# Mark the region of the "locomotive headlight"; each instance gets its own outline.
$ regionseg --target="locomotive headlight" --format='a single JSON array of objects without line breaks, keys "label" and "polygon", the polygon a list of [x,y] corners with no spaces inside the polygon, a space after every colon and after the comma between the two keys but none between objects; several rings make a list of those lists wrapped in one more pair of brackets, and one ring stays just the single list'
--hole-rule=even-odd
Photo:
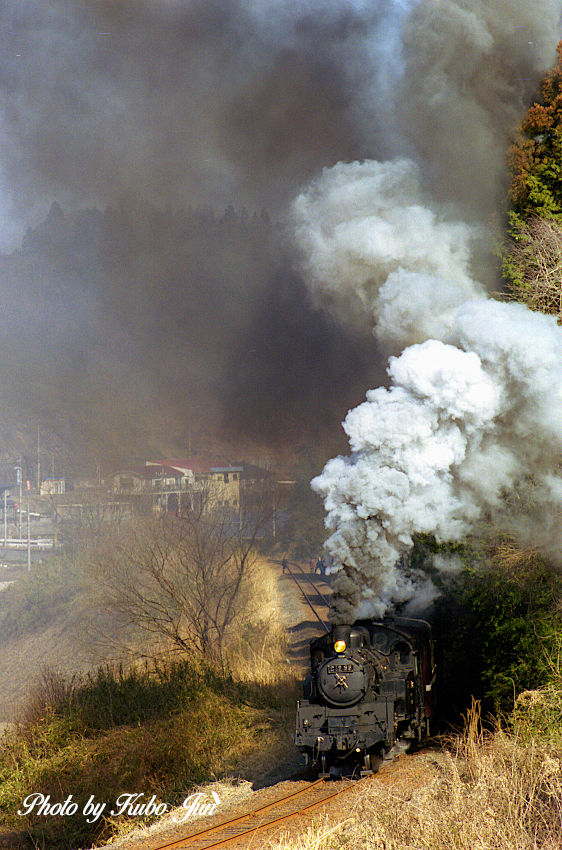
[{"label": "locomotive headlight", "polygon": [[335,652],[339,654],[344,652],[346,649],[346,642],[343,640],[337,640],[334,645],[334,648]]}]

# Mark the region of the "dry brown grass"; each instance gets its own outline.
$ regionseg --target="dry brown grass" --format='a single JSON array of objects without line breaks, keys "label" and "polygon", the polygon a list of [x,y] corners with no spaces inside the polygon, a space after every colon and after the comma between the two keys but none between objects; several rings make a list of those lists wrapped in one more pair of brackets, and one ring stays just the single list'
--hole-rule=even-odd
[{"label": "dry brown grass", "polygon": [[494,546],[492,553],[494,563],[509,575],[516,577],[522,572],[527,572],[537,567],[543,560],[539,550],[531,547],[523,547],[510,542],[503,542]]},{"label": "dry brown grass", "polygon": [[53,667],[45,665],[38,676],[30,685],[27,697],[21,708],[20,721],[23,725],[29,725],[37,722],[44,717],[53,706],[63,703],[71,697],[74,682],[73,678],[69,679]]},{"label": "dry brown grass", "polygon": [[287,634],[279,616],[281,602],[277,585],[277,578],[268,566],[266,559],[258,559],[252,574],[252,582],[246,596],[245,607],[244,627],[230,637],[227,647],[228,666],[236,679],[266,686],[283,685],[295,681],[295,674],[286,660],[288,647]]},{"label": "dry brown grass", "polygon": [[541,749],[535,743],[525,744],[499,730],[492,734],[483,734],[476,710],[469,717],[465,733],[440,762],[440,767],[423,786],[414,791],[374,780],[359,796],[354,805],[342,813],[339,823],[327,818],[297,838],[288,838],[271,845],[279,850],[312,850],[320,847],[335,850],[442,850],[559,850],[562,845],[562,757],[551,750]]},{"label": "dry brown grass", "polygon": [[265,700],[277,709],[275,718],[271,717],[272,726],[264,743],[262,754],[252,754],[250,763],[246,765],[250,772],[267,772],[273,764],[283,762],[293,751],[293,736],[295,707],[299,692],[299,684],[303,674],[299,668],[287,663],[288,645],[287,632],[280,618],[281,599],[279,594],[277,577],[264,559],[258,559],[253,575],[252,587],[246,601],[246,618],[245,629],[239,633],[238,638],[230,639],[227,648],[228,666],[236,680],[258,687]]}]

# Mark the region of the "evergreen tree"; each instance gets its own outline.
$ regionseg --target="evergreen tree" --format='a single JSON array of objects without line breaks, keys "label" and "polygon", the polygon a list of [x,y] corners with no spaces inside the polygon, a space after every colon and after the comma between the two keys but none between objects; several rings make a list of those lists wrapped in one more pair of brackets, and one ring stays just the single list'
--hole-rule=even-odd
[{"label": "evergreen tree", "polygon": [[562,40],[558,45],[558,61],[540,85],[540,102],[534,102],[529,109],[521,125],[518,136],[510,152],[512,176],[510,195],[513,204],[512,223],[519,223],[534,217],[550,218],[562,222]]}]

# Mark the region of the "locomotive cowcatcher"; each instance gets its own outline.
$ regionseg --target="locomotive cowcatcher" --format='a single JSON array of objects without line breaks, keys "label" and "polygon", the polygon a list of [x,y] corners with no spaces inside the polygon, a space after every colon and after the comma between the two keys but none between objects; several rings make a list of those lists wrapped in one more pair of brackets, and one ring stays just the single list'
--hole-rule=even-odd
[{"label": "locomotive cowcatcher", "polygon": [[366,773],[377,767],[398,741],[407,742],[420,741],[427,736],[434,707],[435,662],[431,628],[427,621],[402,617],[386,617],[380,621],[361,619],[350,625],[333,625],[331,632],[312,641],[310,647],[310,669],[303,686],[303,697],[297,704],[295,743],[310,767],[322,774]]}]

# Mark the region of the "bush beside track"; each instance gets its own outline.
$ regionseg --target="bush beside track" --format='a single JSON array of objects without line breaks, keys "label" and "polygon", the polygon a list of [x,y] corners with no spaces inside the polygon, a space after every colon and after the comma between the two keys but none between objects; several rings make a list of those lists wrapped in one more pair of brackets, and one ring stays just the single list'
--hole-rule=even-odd
[{"label": "bush beside track", "polygon": [[[0,758],[0,820],[5,829],[20,831],[23,847],[25,832],[38,847],[63,848],[83,846],[110,838],[121,826],[108,818],[98,824],[88,824],[80,811],[90,795],[112,804],[121,793],[143,791],[147,800],[154,793],[159,801],[179,806],[193,785],[222,776],[229,771],[242,771],[268,747],[269,759],[280,758],[287,747],[285,707],[279,697],[283,693],[292,714],[295,696],[294,688],[248,685],[187,661],[147,665],[142,671],[103,668],[79,681],[67,681],[53,674],[47,675],[29,705],[30,719],[4,737]],[[80,806],[75,817],[17,817],[17,811],[30,791],[51,795],[51,802],[62,801],[71,793]]]},{"label": "bush beside track", "polygon": [[[119,794],[142,792],[172,806],[179,805],[195,785],[234,773],[253,779],[270,771],[292,748],[290,734],[294,721],[295,675],[285,660],[285,636],[276,616],[276,578],[263,565],[256,569],[253,585],[255,598],[247,597],[244,622],[233,633],[224,668],[211,667],[195,654],[177,653],[160,654],[162,646],[153,646],[154,657],[151,661],[108,664],[86,674],[62,675],[58,670],[65,658],[51,659],[58,667],[45,670],[21,707],[18,724],[4,735],[0,752],[0,847],[3,834],[19,832],[21,846],[66,850],[102,841],[126,828],[127,823],[108,820],[88,826],[80,810],[90,796],[112,804]],[[78,634],[78,626],[98,617],[106,625],[79,567],[62,561],[19,581],[5,592],[4,616],[0,618],[0,632],[4,652],[14,651],[31,634],[40,640],[45,624]],[[51,802],[62,801],[71,793],[79,805],[76,817],[17,817],[23,799],[33,791],[51,795]],[[17,846],[15,836],[9,839],[10,850]],[[60,596],[68,576],[67,592]],[[137,817],[127,822],[138,827]]]}]

